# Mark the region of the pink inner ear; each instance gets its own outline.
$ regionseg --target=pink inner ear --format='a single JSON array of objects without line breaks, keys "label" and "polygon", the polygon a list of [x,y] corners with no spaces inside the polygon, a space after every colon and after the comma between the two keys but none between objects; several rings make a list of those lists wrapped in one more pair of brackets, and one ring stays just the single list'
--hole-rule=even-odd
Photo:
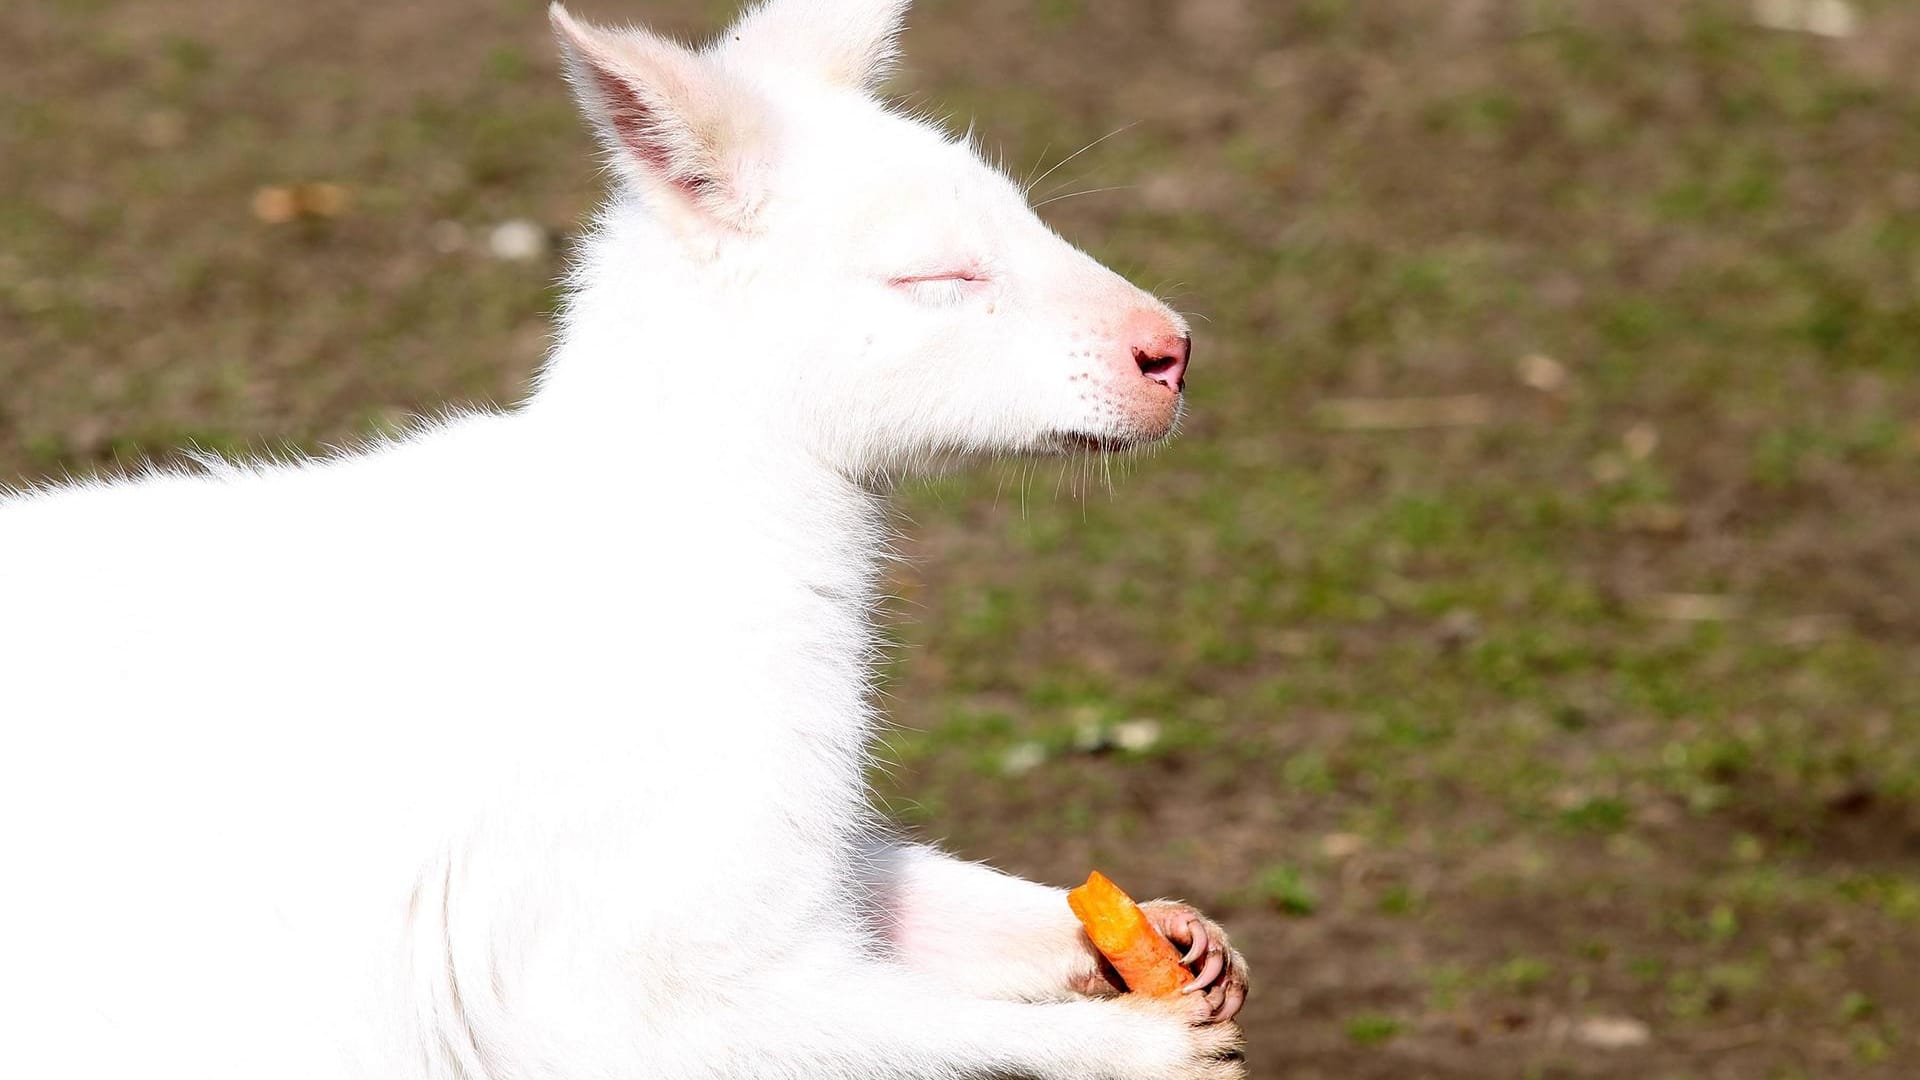
[{"label": "pink inner ear", "polygon": [[647,169],[693,198],[705,196],[715,188],[713,178],[699,174],[686,174],[674,159],[668,136],[662,132],[660,120],[641,95],[617,75],[594,65],[592,71],[611,126],[617,139]]},{"label": "pink inner ear", "polygon": [[654,130],[655,124],[650,111],[638,95],[619,77],[595,66],[593,74],[616,137],[645,165],[663,173],[668,169],[669,159],[665,145]]}]

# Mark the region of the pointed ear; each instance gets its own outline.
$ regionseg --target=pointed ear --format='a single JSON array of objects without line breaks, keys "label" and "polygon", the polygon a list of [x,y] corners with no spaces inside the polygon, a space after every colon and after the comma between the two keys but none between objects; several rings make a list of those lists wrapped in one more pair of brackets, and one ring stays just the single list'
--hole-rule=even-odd
[{"label": "pointed ear", "polygon": [[765,0],[728,32],[722,48],[727,60],[755,67],[781,67],[806,73],[833,85],[870,92],[877,91],[894,70],[898,59],[897,41],[911,0]]},{"label": "pointed ear", "polygon": [[756,157],[767,149],[764,127],[769,113],[752,89],[729,77],[718,65],[674,43],[639,29],[611,31],[582,24],[555,2],[548,12],[563,51],[568,77],[581,108],[625,179],[669,210],[686,210],[733,228],[747,228],[760,196],[754,185]]}]

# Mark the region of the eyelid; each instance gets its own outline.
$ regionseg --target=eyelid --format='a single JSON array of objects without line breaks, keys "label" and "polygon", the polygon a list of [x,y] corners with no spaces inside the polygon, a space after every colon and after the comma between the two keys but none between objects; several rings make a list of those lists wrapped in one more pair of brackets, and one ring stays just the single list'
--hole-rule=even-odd
[{"label": "eyelid", "polygon": [[958,305],[985,287],[985,279],[977,276],[972,271],[957,271],[948,273],[890,278],[890,287],[920,303],[935,306]]},{"label": "eyelid", "polygon": [[977,282],[985,280],[984,276],[974,270],[956,270],[947,272],[899,276],[891,279],[890,284],[901,286],[943,282]]}]

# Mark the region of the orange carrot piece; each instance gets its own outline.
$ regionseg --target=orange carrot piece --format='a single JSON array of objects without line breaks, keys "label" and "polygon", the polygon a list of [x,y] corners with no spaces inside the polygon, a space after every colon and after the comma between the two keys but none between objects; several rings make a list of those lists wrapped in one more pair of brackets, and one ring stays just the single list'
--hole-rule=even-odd
[{"label": "orange carrot piece", "polygon": [[1160,997],[1175,994],[1192,979],[1177,949],[1151,925],[1144,912],[1113,882],[1095,870],[1084,885],[1068,892],[1068,902],[1097,949],[1107,958],[1131,992]]}]

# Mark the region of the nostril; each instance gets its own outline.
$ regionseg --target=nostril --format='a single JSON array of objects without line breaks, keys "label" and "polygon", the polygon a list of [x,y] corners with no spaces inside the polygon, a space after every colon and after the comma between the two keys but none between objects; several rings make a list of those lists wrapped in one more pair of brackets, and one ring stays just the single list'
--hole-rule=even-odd
[{"label": "nostril", "polygon": [[1143,350],[1135,349],[1134,353],[1137,364],[1142,373],[1151,377],[1159,375],[1176,365],[1178,361],[1176,357],[1170,356],[1154,356]]},{"label": "nostril", "polygon": [[1133,350],[1137,366],[1144,376],[1177,392],[1184,391],[1184,374],[1190,355],[1190,337],[1183,337],[1173,348],[1153,351],[1137,348]]}]

